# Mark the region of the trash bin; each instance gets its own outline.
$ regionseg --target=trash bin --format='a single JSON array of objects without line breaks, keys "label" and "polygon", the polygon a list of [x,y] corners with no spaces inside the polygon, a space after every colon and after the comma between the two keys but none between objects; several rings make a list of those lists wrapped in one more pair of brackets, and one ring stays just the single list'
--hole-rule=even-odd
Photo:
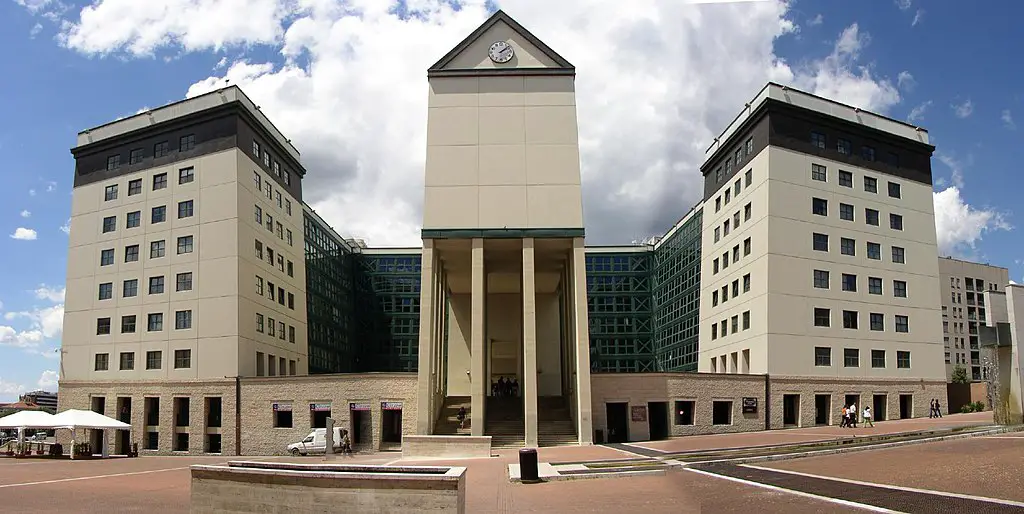
[{"label": "trash bin", "polygon": [[532,448],[524,448],[519,451],[519,460],[522,483],[535,483],[539,482],[538,469],[538,459],[537,450]]},{"label": "trash bin", "polygon": [[595,434],[594,443],[597,444],[604,444],[604,431],[601,429],[597,429],[595,430]]}]

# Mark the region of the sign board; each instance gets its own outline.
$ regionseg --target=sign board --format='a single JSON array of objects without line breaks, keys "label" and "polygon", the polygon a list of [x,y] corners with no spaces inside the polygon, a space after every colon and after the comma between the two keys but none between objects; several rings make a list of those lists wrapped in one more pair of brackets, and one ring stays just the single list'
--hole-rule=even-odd
[{"label": "sign board", "polygon": [[331,403],[310,403],[310,411],[317,412],[331,412]]},{"label": "sign board", "polygon": [[369,403],[350,403],[350,411],[368,411],[372,409]]},{"label": "sign board", "polygon": [[382,410],[402,410],[403,406],[403,402],[389,401],[381,402],[381,406]]},{"label": "sign board", "polygon": [[742,413],[746,414],[749,413],[757,413],[758,409],[758,398],[754,397],[743,397],[742,400]]},{"label": "sign board", "polygon": [[631,406],[631,420],[634,422],[647,422],[647,410],[646,406]]},{"label": "sign board", "polygon": [[288,412],[292,411],[292,403],[273,403],[273,411],[278,412]]}]

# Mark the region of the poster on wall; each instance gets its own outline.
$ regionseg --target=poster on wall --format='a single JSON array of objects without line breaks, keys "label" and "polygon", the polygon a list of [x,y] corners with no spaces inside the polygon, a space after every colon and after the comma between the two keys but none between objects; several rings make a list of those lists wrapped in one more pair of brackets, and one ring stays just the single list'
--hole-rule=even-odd
[{"label": "poster on wall", "polygon": [[310,403],[310,411],[315,412],[331,412],[331,403]]},{"label": "poster on wall", "polygon": [[742,400],[742,413],[746,414],[751,413],[757,413],[758,409],[758,398],[754,397],[743,397]]},{"label": "poster on wall", "polygon": [[403,404],[402,402],[392,401],[385,401],[381,402],[381,406],[382,410],[402,410]]},{"label": "poster on wall", "polygon": [[273,411],[278,412],[288,412],[292,411],[292,403],[273,403]]},{"label": "poster on wall", "polygon": [[647,410],[646,406],[631,406],[631,420],[634,422],[647,422]]},{"label": "poster on wall", "polygon": [[354,403],[350,403],[350,411],[370,411],[371,407],[369,403],[358,403],[352,402]]}]

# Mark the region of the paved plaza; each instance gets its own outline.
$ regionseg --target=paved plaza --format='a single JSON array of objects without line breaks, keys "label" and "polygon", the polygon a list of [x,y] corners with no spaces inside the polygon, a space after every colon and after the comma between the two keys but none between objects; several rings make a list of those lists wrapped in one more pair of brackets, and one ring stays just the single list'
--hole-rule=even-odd
[{"label": "paved plaza", "polygon": [[[710,512],[808,513],[849,509],[886,502],[891,512],[962,512],[964,505],[977,512],[1024,512],[1024,495],[1017,480],[1024,451],[1024,433],[1017,432],[805,458],[740,465],[703,464],[672,468],[655,476],[597,478],[526,485],[508,482],[507,467],[517,459],[516,451],[502,451],[491,459],[414,461],[402,460],[398,452],[335,458],[337,463],[458,465],[467,467],[467,513],[537,512],[640,512],[651,513]],[[67,513],[187,513],[189,508],[189,465],[222,463],[233,459],[222,457],[143,457],[135,459],[67,461],[0,459],[0,512]],[[829,427],[685,438],[631,446],[668,451],[721,449],[782,444],[847,436],[852,432]],[[874,429],[855,429],[861,436],[990,424],[989,414],[947,416],[940,420],[911,420],[881,423]],[[542,462],[602,461],[635,459],[643,454],[605,446],[542,448],[539,453]],[[322,457],[294,458],[272,457],[248,460],[270,460],[290,462],[321,462]]]}]

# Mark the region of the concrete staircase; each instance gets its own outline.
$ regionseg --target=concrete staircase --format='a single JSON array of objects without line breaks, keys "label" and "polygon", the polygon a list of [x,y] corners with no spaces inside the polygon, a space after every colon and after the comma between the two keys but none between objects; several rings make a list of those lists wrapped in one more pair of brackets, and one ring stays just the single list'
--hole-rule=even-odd
[{"label": "concrete staircase", "polygon": [[[446,397],[434,430],[434,435],[471,435],[471,425],[473,421],[471,410],[471,398],[467,396]],[[458,412],[461,407],[465,407],[467,412],[467,418],[464,427],[460,428],[457,416]]]},{"label": "concrete staircase", "polygon": [[525,444],[525,424],[521,398],[503,397],[487,397],[487,405],[485,434],[492,437],[492,448],[506,449],[511,448],[522,448]]},{"label": "concrete staircase", "polygon": [[576,428],[571,418],[569,410],[563,397],[538,397],[538,446],[544,447],[574,445],[578,444]]}]

